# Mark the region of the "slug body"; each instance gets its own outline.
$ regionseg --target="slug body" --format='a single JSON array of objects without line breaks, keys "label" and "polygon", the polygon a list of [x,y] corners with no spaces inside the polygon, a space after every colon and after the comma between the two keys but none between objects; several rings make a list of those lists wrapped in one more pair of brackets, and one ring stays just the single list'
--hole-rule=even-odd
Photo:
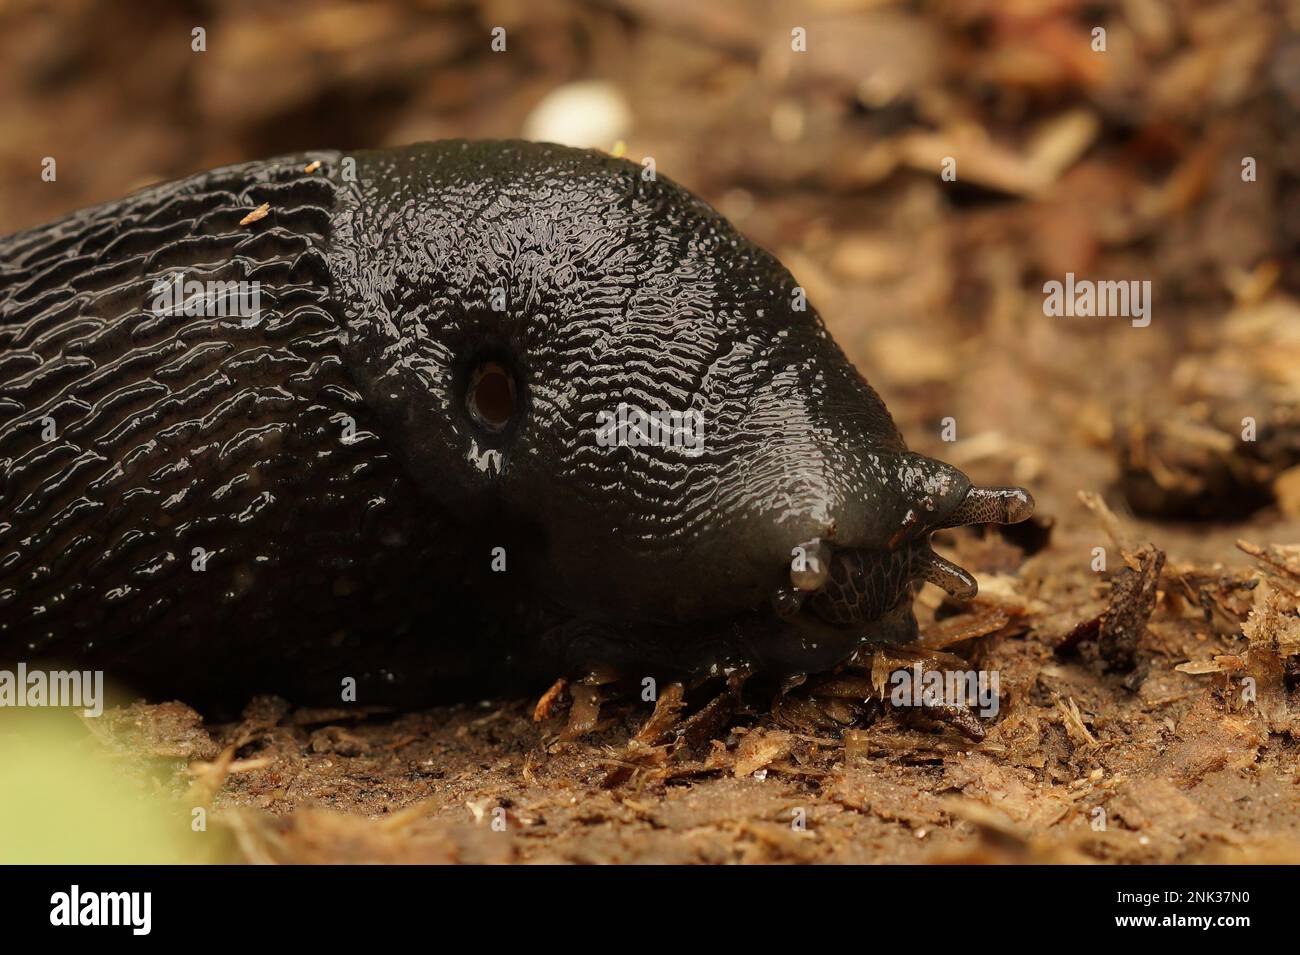
[{"label": "slug body", "polygon": [[[530,143],[453,141],[351,155],[321,152],[229,167],[145,191],[0,241],[0,658],[104,668],[110,678],[142,691],[203,701],[271,690],[300,700],[338,701],[341,680],[356,679],[359,699],[421,701],[606,666],[639,676],[692,677],[742,665],[780,675],[831,667],[865,640],[909,641],[917,634],[910,599],[922,579],[967,596],[975,582],[928,550],[929,533],[940,526],[1027,518],[1033,502],[1022,489],[975,489],[957,469],[908,451],[881,400],[844,357],[786,269],[682,188],[605,154]],[[672,426],[651,430],[649,413],[670,413]]]}]

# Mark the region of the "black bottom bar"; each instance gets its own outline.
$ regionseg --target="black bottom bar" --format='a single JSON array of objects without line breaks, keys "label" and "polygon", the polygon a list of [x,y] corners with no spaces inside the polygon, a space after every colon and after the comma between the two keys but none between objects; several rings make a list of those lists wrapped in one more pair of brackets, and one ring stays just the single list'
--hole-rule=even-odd
[{"label": "black bottom bar", "polygon": [[554,933],[611,939],[633,930],[696,938],[701,934],[757,932],[760,940],[774,928],[797,929],[800,922],[813,934],[849,919],[863,929],[879,928],[901,945],[901,931],[919,941],[930,931],[953,942],[950,932],[979,928],[1041,941],[1109,936],[1156,939],[1172,931],[1225,940],[1260,927],[1277,931],[1290,923],[1294,908],[1292,871],[1281,867],[1169,867],[1142,869],[1098,867],[969,868],[965,867],[676,869],[564,869],[543,873],[534,868],[466,868],[426,871],[414,868],[110,867],[9,868],[0,914],[6,928],[40,932],[191,941],[202,938],[307,943],[317,939],[335,946],[349,937],[368,942],[414,934],[435,943],[468,933],[496,943],[513,928],[533,943]]}]

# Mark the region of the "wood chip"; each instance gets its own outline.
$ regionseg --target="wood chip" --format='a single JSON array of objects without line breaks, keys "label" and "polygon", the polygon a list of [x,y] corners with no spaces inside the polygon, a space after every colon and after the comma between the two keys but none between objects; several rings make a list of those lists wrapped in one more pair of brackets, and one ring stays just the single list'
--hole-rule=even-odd
[{"label": "wood chip", "polygon": [[1210,661],[1192,661],[1174,666],[1175,671],[1191,675],[1201,675],[1226,672],[1235,672],[1246,668],[1246,662],[1242,657],[1235,655],[1217,655]]},{"label": "wood chip", "polygon": [[565,678],[561,677],[544,693],[535,706],[532,717],[534,722],[542,722],[553,715],[568,686],[568,682]]},{"label": "wood chip", "polygon": [[1098,742],[1084,722],[1080,710],[1072,697],[1066,701],[1059,698],[1055,701],[1062,718],[1062,724],[1070,738],[1090,747],[1096,746]]},{"label": "wood chip", "polygon": [[794,738],[790,733],[778,730],[755,730],[744,737],[738,746],[733,770],[735,777],[746,777],[788,755],[792,749]]},{"label": "wood chip", "polygon": [[265,218],[269,213],[269,201],[253,210],[240,220],[239,225],[245,226]]}]

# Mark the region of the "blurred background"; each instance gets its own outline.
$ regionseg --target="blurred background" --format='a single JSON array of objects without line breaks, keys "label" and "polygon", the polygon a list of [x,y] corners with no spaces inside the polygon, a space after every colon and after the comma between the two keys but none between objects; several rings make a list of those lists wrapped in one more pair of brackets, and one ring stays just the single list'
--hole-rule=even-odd
[{"label": "blurred background", "polygon": [[[622,150],[699,193],[790,267],[845,348],[886,398],[912,444],[955,461],[979,480],[1023,481],[1057,510],[1081,487],[1110,486],[1122,508],[1159,519],[1236,519],[1278,504],[1287,518],[1300,512],[1300,457],[1293,410],[1300,385],[1300,324],[1292,295],[1300,288],[1300,123],[1300,4],[1201,0],[1008,0],[751,2],[747,0],[487,0],[483,2],[148,2],[4,0],[0,11],[0,231],[13,232],[151,183],[227,163],[316,147],[357,149],[449,137],[523,137]],[[1070,272],[1094,279],[1151,280],[1153,323],[1043,316],[1042,283]],[[938,444],[943,418],[956,419],[956,447]],[[1259,441],[1239,440],[1243,416],[1259,422]],[[57,181],[40,179],[45,156],[57,159]],[[945,156],[956,160],[956,181],[940,178]],[[1255,181],[1242,181],[1244,158],[1253,158]]]}]

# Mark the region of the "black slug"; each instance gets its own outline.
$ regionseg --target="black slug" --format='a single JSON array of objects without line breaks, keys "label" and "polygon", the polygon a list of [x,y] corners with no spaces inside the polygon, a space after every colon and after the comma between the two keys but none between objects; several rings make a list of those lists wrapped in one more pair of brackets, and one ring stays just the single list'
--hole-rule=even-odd
[{"label": "black slug", "polygon": [[779,676],[827,668],[865,640],[908,641],[917,634],[910,601],[920,580],[971,596],[975,580],[929,550],[935,528],[1029,517],[1033,500],[1020,488],[974,488],[956,468],[908,451],[883,402],[841,353],[788,271],[683,188],[609,155],[535,143],[451,141],[356,154],[321,152],[237,165],[160,186],[0,240],[0,658],[91,666],[140,691],[201,701],[272,691],[300,700],[338,700],[344,680],[356,680],[360,700],[429,701],[596,667],[649,676],[697,677],[741,665]]}]

